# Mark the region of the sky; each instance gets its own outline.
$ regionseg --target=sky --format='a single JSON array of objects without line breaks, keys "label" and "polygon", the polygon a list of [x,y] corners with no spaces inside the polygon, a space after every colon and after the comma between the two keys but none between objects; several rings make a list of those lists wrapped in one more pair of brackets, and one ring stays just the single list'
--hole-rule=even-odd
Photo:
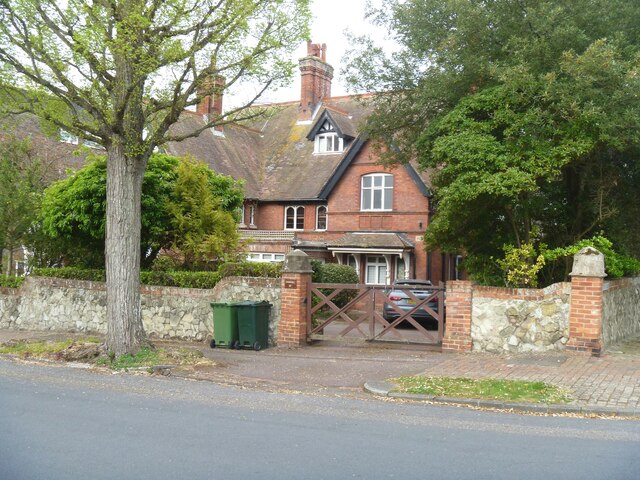
[{"label": "sky", "polygon": [[[367,0],[312,0],[311,5],[312,16],[311,33],[311,39],[313,43],[327,44],[327,62],[334,67],[334,78],[332,82],[332,96],[339,96],[348,94],[347,86],[342,82],[340,71],[343,66],[342,61],[345,53],[349,46],[345,33],[346,29],[357,35],[367,34],[385,44],[386,31],[372,25],[365,18]],[[263,94],[261,103],[297,100],[300,94],[300,79],[298,71],[291,86]],[[296,62],[307,54],[306,42],[299,45],[291,59]],[[379,5],[382,0],[369,0],[374,5]]]}]

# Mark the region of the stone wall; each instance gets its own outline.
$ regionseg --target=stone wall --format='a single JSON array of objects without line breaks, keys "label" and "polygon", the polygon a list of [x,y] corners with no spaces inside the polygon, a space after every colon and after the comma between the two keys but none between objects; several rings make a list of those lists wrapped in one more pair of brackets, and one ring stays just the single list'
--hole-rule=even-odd
[{"label": "stone wall", "polygon": [[472,351],[503,352],[539,352],[563,349],[569,338],[569,303],[571,283],[558,283],[543,289],[517,289],[474,286],[472,294],[472,313],[471,336],[473,344]]},{"label": "stone wall", "polygon": [[[146,286],[141,286],[141,304],[144,327],[148,335],[159,338],[175,338],[201,340],[213,336],[213,320],[210,302],[231,302],[245,300],[266,300],[274,305],[271,310],[270,323],[271,339],[275,338],[280,309],[279,295],[280,291],[280,280],[267,278],[244,278],[232,277],[224,279],[212,290]],[[50,278],[28,277],[20,289],[0,289],[0,329],[42,330],[68,332],[106,333],[106,292],[104,283]]]},{"label": "stone wall", "polygon": [[627,278],[609,281],[604,282],[603,295],[603,321],[602,328],[603,340],[605,347],[619,341],[623,338],[640,334],[640,277],[634,278]]}]

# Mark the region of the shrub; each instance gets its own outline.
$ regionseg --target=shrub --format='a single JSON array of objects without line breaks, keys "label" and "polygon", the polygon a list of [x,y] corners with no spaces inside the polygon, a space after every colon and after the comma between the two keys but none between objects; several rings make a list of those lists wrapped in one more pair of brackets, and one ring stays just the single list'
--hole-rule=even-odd
[{"label": "shrub", "polygon": [[17,277],[2,275],[0,275],[0,287],[11,288],[19,288],[22,284],[24,280],[24,277]]},{"label": "shrub", "polygon": [[594,247],[604,255],[606,272],[610,278],[617,278],[625,276],[632,276],[640,273],[640,260],[619,253],[614,250],[612,241],[603,236],[595,236],[591,238],[582,240],[570,246],[557,248],[549,250],[543,250],[542,253],[547,261],[555,261],[561,258],[574,255],[582,249],[588,246]]},{"label": "shrub", "polygon": [[506,280],[506,285],[510,287],[517,287],[536,288],[538,285],[538,274],[545,264],[545,259],[543,255],[536,253],[536,249],[532,243],[528,243],[518,247],[511,245],[505,245],[504,248],[505,255],[504,259],[497,260],[497,263],[504,272]]},{"label": "shrub", "polygon": [[221,265],[218,269],[218,273],[220,274],[220,278],[224,278],[232,276],[259,277],[280,278],[282,271],[282,263],[252,262],[229,262]]},{"label": "shrub", "polygon": [[142,284],[149,285],[163,286],[185,288],[211,289],[220,281],[221,277],[219,273],[206,271],[201,272],[181,271],[142,271],[140,278]]},{"label": "shrub", "polygon": [[[312,261],[312,267],[314,271],[312,275],[312,282],[317,283],[350,284],[359,284],[359,276],[351,266],[332,263],[323,263],[316,261]],[[353,289],[348,289],[341,292],[332,299],[333,303],[339,307],[343,307],[357,296],[357,290]],[[325,295],[330,295],[334,289],[321,289],[320,291]],[[315,305],[319,302],[318,298],[314,297],[311,302]]]},{"label": "shrub", "polygon": [[[158,268],[150,271],[141,271],[140,280],[142,284],[149,285],[188,288],[211,289],[223,278],[231,276],[266,277],[275,278],[281,277],[282,265],[278,263],[238,262],[222,264],[217,271],[180,271],[168,269],[171,263],[162,260]],[[81,280],[97,281],[104,282],[106,278],[104,270],[95,270],[72,267],[62,268],[40,268],[34,269],[33,275],[37,276]]]},{"label": "shrub", "polygon": [[102,282],[106,281],[106,274],[104,269],[85,269],[77,267],[64,267],[62,268],[34,268],[32,275],[34,276],[81,280]]},{"label": "shrub", "polygon": [[359,283],[359,278],[355,270],[351,266],[332,263],[326,263],[324,264],[320,263],[317,271],[314,271],[313,277],[313,281],[319,283],[331,283],[354,284]]},{"label": "shrub", "polygon": [[166,255],[162,255],[157,257],[153,262],[151,268],[152,271],[164,272],[165,271],[175,271],[178,269],[180,262],[170,256]]}]

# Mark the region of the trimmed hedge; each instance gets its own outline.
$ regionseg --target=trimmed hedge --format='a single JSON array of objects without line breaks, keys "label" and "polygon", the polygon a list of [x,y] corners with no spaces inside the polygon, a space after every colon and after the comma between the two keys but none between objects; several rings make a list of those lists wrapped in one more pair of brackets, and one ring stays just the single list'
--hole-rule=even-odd
[{"label": "trimmed hedge", "polygon": [[[223,278],[234,276],[263,277],[277,278],[281,276],[282,264],[277,264],[251,262],[225,263],[216,271],[201,271],[197,272],[187,271],[141,271],[140,280],[142,284],[147,285],[188,288],[211,289]],[[104,282],[106,278],[105,270],[99,269],[84,269],[73,267],[65,267],[61,268],[42,268],[34,269],[33,276]]]},{"label": "trimmed hedge", "polygon": [[35,268],[32,274],[33,276],[46,277],[52,277],[56,278],[67,279],[91,281],[102,282],[106,281],[106,274],[104,269],[86,269],[75,267],[64,267],[62,268]]},{"label": "trimmed hedge", "polygon": [[277,278],[281,277],[282,271],[282,263],[250,262],[230,262],[221,265],[218,270],[222,278],[233,276],[250,277],[260,277]]},{"label": "trimmed hedge", "polygon": [[0,275],[0,287],[11,288],[19,288],[24,281],[24,277],[15,277],[3,275]]},{"label": "trimmed hedge", "polygon": [[212,289],[222,278],[218,272],[202,271],[204,272],[176,271],[143,271],[141,274],[141,283],[147,285],[187,288]]}]

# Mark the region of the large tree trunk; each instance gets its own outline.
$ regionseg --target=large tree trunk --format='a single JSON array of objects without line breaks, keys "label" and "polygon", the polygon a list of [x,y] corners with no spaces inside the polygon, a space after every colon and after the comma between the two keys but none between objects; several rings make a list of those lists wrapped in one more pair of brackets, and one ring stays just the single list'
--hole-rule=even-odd
[{"label": "large tree trunk", "polygon": [[107,207],[105,251],[107,284],[107,349],[119,356],[126,353],[135,353],[145,338],[141,315],[140,296],[139,288],[140,280],[141,193],[145,162],[138,159],[127,158],[121,141],[115,141],[108,150],[107,173]]}]

